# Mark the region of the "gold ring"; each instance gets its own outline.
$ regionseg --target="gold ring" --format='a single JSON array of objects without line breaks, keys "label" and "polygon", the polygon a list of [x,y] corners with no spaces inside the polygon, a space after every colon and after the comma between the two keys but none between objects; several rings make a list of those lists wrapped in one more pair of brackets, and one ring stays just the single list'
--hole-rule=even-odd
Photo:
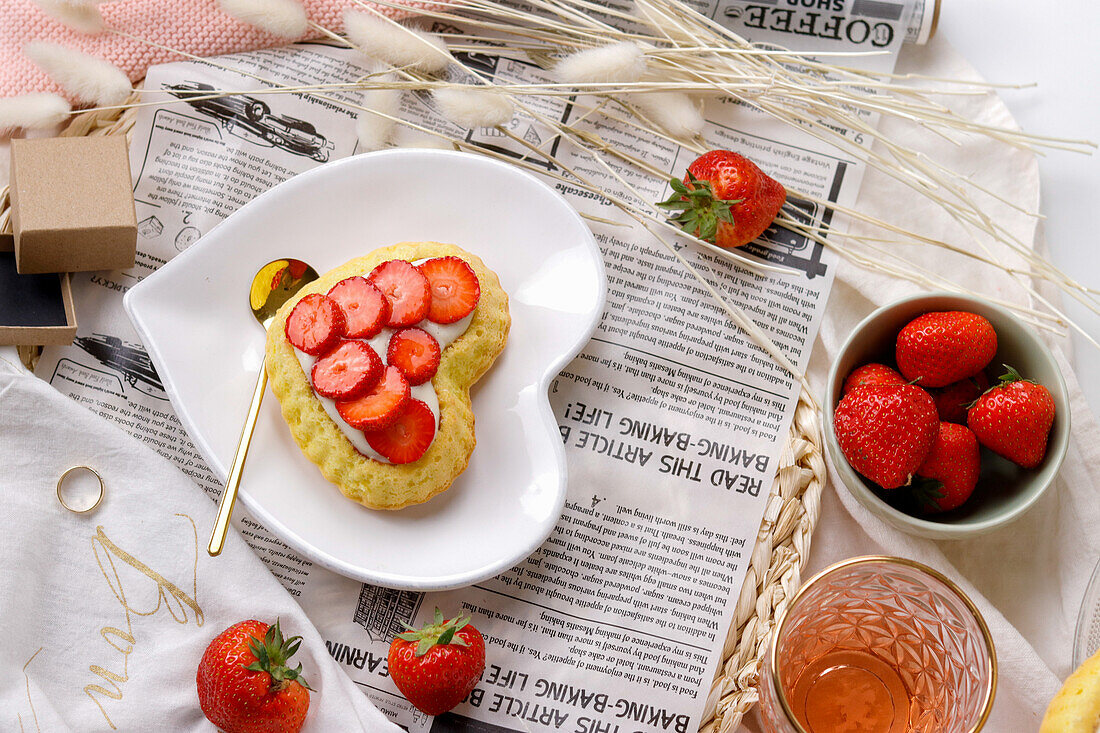
[{"label": "gold ring", "polygon": [[[96,508],[101,502],[104,496],[105,490],[104,481],[98,472],[88,466],[82,465],[78,465],[70,468],[65,471],[58,480],[56,489],[57,497],[62,506],[69,511],[77,514],[90,512]],[[99,484],[99,492],[95,501],[91,506],[84,509],[77,509],[69,505],[65,500],[62,489],[65,479],[72,473],[79,470],[87,471],[95,476]]]}]

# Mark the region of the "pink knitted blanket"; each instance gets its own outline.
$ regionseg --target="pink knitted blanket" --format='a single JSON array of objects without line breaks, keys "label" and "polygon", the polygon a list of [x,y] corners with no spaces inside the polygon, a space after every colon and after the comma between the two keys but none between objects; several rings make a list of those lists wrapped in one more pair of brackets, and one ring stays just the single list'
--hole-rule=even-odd
[{"label": "pink knitted blanket", "polygon": [[[143,78],[149,66],[179,59],[179,55],[109,32],[90,35],[76,32],[49,16],[31,0],[0,0],[0,97],[38,91],[55,92],[67,97],[56,84],[22,54],[21,48],[27,41],[44,40],[59,43],[95,55],[119,67],[134,81]],[[268,35],[223,13],[214,0],[116,0],[99,5],[107,28],[122,31],[159,44],[203,57],[286,44],[287,40]],[[342,11],[353,4],[349,0],[301,0],[311,20],[335,32],[342,32]],[[397,0],[412,10],[428,6],[416,0]],[[409,14],[378,7],[395,18]]]}]

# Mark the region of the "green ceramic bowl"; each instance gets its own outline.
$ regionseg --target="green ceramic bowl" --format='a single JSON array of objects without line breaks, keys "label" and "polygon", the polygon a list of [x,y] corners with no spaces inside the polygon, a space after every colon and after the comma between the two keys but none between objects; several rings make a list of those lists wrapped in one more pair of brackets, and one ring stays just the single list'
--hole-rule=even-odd
[{"label": "green ceramic bowl", "polygon": [[[874,311],[855,328],[830,369],[824,400],[823,428],[831,460],[846,487],[858,501],[883,520],[912,535],[936,539],[957,539],[987,533],[1018,519],[1051,486],[1067,452],[1070,428],[1070,410],[1066,383],[1050,351],[1035,332],[1008,311],[979,298],[946,293],[933,293],[910,297]],[[1025,377],[1043,385],[1050,391],[1057,409],[1044,460],[1036,469],[1025,470],[983,448],[981,475],[973,495],[959,509],[935,515],[914,516],[890,505],[891,494],[861,476],[852,469],[840,450],[833,429],[834,408],[840,398],[843,381],[854,368],[872,361],[893,365],[896,335],[906,323],[925,312],[959,310],[980,314],[991,322],[998,336],[998,351],[987,370],[993,382],[1003,371],[1001,364],[1011,364]]]}]

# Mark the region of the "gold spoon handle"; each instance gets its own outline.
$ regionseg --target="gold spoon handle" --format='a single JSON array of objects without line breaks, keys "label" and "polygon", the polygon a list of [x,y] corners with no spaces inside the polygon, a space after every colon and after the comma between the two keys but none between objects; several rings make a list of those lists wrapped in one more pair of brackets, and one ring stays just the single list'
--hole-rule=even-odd
[{"label": "gold spoon handle", "polygon": [[216,556],[221,553],[231,518],[238,491],[239,485],[254,429],[267,384],[266,364],[262,362],[248,414],[241,434],[232,465],[219,506],[219,510],[212,533],[208,549],[209,555]]}]

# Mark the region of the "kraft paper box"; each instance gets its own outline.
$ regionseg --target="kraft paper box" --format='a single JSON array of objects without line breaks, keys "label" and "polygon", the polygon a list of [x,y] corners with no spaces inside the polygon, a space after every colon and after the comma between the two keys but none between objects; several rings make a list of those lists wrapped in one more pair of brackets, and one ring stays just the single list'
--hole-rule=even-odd
[{"label": "kraft paper box", "polygon": [[137,229],[127,147],[123,136],[23,139],[11,141],[10,195],[16,262],[19,273],[35,273],[125,269],[133,266],[136,249]]},{"label": "kraft paper box", "polygon": [[[0,251],[0,345],[62,345],[71,343],[77,330],[70,284],[70,275],[66,274],[17,274],[14,253]],[[4,238],[0,234],[0,246]]]}]

